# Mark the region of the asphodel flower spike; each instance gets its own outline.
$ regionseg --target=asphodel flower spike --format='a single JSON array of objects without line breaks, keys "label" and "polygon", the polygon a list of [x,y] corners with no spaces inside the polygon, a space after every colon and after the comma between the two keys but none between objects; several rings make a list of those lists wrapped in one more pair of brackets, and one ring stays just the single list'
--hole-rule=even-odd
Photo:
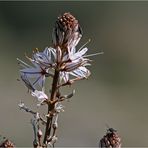
[{"label": "asphodel flower spike", "polygon": [[[63,96],[61,88],[65,86],[71,85],[77,81],[81,80],[86,79],[90,76],[91,73],[87,66],[91,66],[89,57],[91,57],[102,53],[87,54],[88,49],[86,46],[90,41],[86,42],[81,48],[77,48],[77,44],[78,44],[82,36],[82,30],[77,19],[69,13],[65,13],[57,19],[53,30],[52,39],[53,43],[52,47],[47,47],[42,51],[37,50],[33,52],[32,57],[25,56],[30,62],[31,65],[29,65],[25,62],[19,59],[17,59],[20,66],[20,76],[25,85],[28,89],[30,94],[38,100],[38,106],[46,104],[47,108],[47,113],[43,115],[47,119],[41,119],[39,120],[35,118],[32,123],[34,131],[34,146],[39,147],[46,148],[49,146],[53,146],[58,139],[57,135],[58,125],[58,117],[60,113],[64,111],[64,106],[62,105],[62,101],[68,100],[75,94],[75,90],[72,91],[72,93]],[[44,138],[38,134],[39,129],[39,121],[43,121],[46,126],[44,133]],[[20,108],[32,113],[32,110],[28,110],[22,103],[19,106]],[[49,82],[50,86],[47,89],[47,84]],[[49,95],[45,93],[50,92]],[[50,79],[51,81],[46,81]]]},{"label": "asphodel flower spike", "polygon": [[55,25],[54,27],[52,36],[53,44],[55,48],[59,46],[60,47],[62,51],[70,50],[71,48],[76,46],[81,38],[82,36],[82,30],[77,19],[72,15],[69,13],[64,13],[62,16],[58,17],[57,22],[56,20]]}]

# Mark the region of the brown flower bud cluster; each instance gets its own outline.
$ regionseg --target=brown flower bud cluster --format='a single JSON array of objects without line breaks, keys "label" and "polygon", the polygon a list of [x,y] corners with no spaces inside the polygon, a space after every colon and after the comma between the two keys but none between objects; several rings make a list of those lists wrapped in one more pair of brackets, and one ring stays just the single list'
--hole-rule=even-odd
[{"label": "brown flower bud cluster", "polygon": [[100,140],[99,147],[104,148],[121,148],[121,139],[118,134],[117,131],[113,130],[109,130],[113,128],[110,128],[107,132],[105,136]]},{"label": "brown flower bud cluster", "polygon": [[66,50],[76,46],[81,38],[82,36],[82,30],[80,26],[78,21],[74,16],[69,13],[64,13],[62,16],[58,17],[57,22],[56,20],[55,26],[53,30],[53,43],[55,47],[59,46],[61,49],[65,51]]},{"label": "brown flower bud cluster", "polygon": [[3,148],[14,148],[15,147],[14,144],[9,140],[8,139],[4,140],[1,144],[0,142],[0,147]]}]

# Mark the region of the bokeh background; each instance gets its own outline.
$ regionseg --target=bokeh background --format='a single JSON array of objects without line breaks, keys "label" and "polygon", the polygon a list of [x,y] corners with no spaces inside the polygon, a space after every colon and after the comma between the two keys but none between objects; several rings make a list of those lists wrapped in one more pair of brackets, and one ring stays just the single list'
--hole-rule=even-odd
[{"label": "bokeh background", "polygon": [[79,21],[83,29],[84,34],[78,46],[81,47],[90,37],[91,41],[87,46],[89,49],[89,53],[94,53],[104,51],[104,55],[92,57],[93,62],[90,68],[92,74],[89,80],[81,81],[77,82],[72,88],[66,88],[66,92],[70,92],[74,87],[76,90],[76,94],[70,102],[63,103],[66,107],[64,113],[61,113],[59,120],[59,128],[58,133],[59,139],[56,146],[98,146],[98,141],[106,133],[106,124],[116,129],[122,138],[122,145],[127,147],[136,146],[148,146],[148,2],[67,2],[40,2],[0,2],[0,134],[9,138],[18,146],[32,146],[33,132],[30,122],[31,115],[19,110],[18,105],[19,101],[23,100],[27,105],[35,110],[45,111],[46,107],[36,108],[36,100],[27,93],[27,90],[22,83],[16,80],[19,78],[18,67],[16,59],[18,57],[25,60],[24,53],[31,55],[33,49],[37,47],[42,50],[47,46],[51,46],[51,34],[54,23],[57,17],[64,12],[71,12]]}]

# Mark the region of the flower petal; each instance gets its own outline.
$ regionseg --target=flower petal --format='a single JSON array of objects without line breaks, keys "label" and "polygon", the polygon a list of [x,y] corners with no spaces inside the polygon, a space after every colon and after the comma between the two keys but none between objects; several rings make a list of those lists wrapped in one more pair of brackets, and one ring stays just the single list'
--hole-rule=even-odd
[{"label": "flower petal", "polygon": [[50,59],[52,62],[52,63],[56,63],[55,62],[57,58],[56,53],[56,49],[55,49],[51,47],[49,49],[48,47],[49,53],[49,55],[48,55]]},{"label": "flower petal", "polygon": [[28,68],[31,66],[29,65],[20,59],[18,57],[17,60],[19,63],[18,64],[25,68],[29,67]]},{"label": "flower petal", "polygon": [[38,64],[42,67],[48,68],[51,67],[54,63],[55,65],[56,55],[56,50],[54,48],[50,48],[46,47],[43,52],[37,52],[33,54],[33,58],[34,60],[32,61],[36,61],[34,62]]},{"label": "flower petal", "polygon": [[81,66],[82,67],[80,67],[77,69],[69,73],[72,75],[76,77],[79,77],[84,78],[82,77],[86,78],[90,75],[90,71],[86,68]]},{"label": "flower petal", "polygon": [[23,74],[27,75],[27,77],[31,78],[35,78],[40,76],[41,74],[41,73],[38,69],[32,68],[28,68],[20,70],[20,73]]},{"label": "flower petal", "polygon": [[67,72],[60,72],[60,81],[62,81],[62,80],[66,83],[69,79],[69,73]]},{"label": "flower petal", "polygon": [[82,62],[83,63],[82,59],[77,59],[79,60],[75,60],[71,62],[66,63],[64,68],[65,70],[65,71],[69,72],[74,70],[78,68],[80,65],[81,67]]},{"label": "flower petal", "polygon": [[21,78],[23,82],[24,82],[26,86],[29,90],[34,91],[35,89],[27,77],[27,75],[23,74],[21,74]]},{"label": "flower petal", "polygon": [[32,95],[32,96],[37,98],[39,102],[40,101],[43,101],[49,98],[48,97],[43,91],[40,91],[36,90],[30,94]]},{"label": "flower petal", "polygon": [[62,52],[60,47],[57,47],[57,61],[58,63],[61,62]]},{"label": "flower petal", "polygon": [[69,55],[71,60],[75,60],[79,58],[84,58],[82,57],[88,50],[88,48],[83,48],[83,49],[79,51],[74,54],[70,53],[70,55]]},{"label": "flower petal", "polygon": [[42,70],[38,68],[24,68],[26,69],[21,69],[20,72],[31,74],[35,74],[40,72]]},{"label": "flower petal", "polygon": [[38,83],[39,81],[39,87],[40,85],[43,90],[44,88],[45,80],[45,76],[43,76],[39,79]]}]

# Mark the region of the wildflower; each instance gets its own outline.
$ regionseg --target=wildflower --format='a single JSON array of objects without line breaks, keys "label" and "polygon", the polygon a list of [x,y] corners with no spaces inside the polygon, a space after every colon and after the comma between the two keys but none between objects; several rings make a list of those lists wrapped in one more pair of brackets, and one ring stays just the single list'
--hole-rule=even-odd
[{"label": "wildflower", "polygon": [[48,96],[42,91],[35,90],[35,91],[31,93],[32,96],[37,98],[40,103],[38,105],[42,104],[44,101],[48,99]]},{"label": "wildflower", "polygon": [[27,88],[31,91],[31,95],[34,97],[36,97],[39,102],[38,106],[39,105],[41,104],[48,99],[48,96],[43,92],[45,91],[40,91],[36,90],[28,79],[26,75],[27,74],[22,74],[21,77],[22,80],[25,84]]},{"label": "wildflower", "polygon": [[60,74],[61,78],[60,77],[61,81],[63,78],[64,82],[66,82],[70,80],[70,76],[68,75],[71,75],[79,79],[81,79],[85,78],[85,79],[89,77],[91,73],[90,72],[86,67],[86,66],[90,66],[91,65],[90,62],[91,60],[87,58],[89,57],[101,54],[103,54],[103,52],[96,53],[87,55],[86,54],[88,50],[88,48],[87,47],[83,48],[90,40],[85,44],[78,50],[77,51],[75,47],[74,47],[69,50],[67,54],[63,57],[63,65],[61,66],[61,70]]},{"label": "wildflower", "polygon": [[[39,105],[44,104],[42,103],[47,103],[48,106],[47,119],[46,121],[41,117],[39,113],[31,110],[27,107],[21,102],[19,105],[20,109],[22,109],[34,115],[34,118],[31,123],[32,123],[34,132],[34,141],[33,143],[34,147],[46,147],[49,145],[54,147],[55,142],[58,140],[56,133],[58,126],[58,119],[59,113],[64,111],[64,107],[61,102],[65,100],[68,100],[74,95],[75,91],[74,89],[70,94],[61,96],[61,89],[59,89],[63,86],[70,85],[77,80],[86,79],[90,75],[90,71],[85,67],[90,65],[90,60],[87,58],[101,53],[92,54],[90,55],[86,55],[88,48],[84,47],[88,42],[81,47],[78,51],[76,47],[82,36],[82,30],[77,19],[69,13],[64,13],[62,16],[58,17],[54,27],[52,37],[53,47],[46,47],[42,52],[37,49],[33,54],[31,58],[26,56],[32,64],[31,66],[19,59],[18,60],[21,67],[20,72],[21,78],[24,83],[28,89],[31,95],[39,101]],[[50,93],[51,91],[50,97],[47,96],[44,91],[45,79],[50,76],[52,77],[52,83]],[[46,126],[44,136],[43,143],[41,143],[42,132],[40,131],[39,122],[40,121]],[[106,133],[109,135],[110,133]],[[111,133],[113,132],[110,130]]]},{"label": "wildflower", "polygon": [[32,58],[27,57],[31,62],[34,65],[32,66],[31,66],[21,60],[17,58],[18,62],[19,60],[19,66],[20,64],[23,68],[20,71],[21,74],[25,74],[28,78],[34,79],[33,86],[38,84],[42,89],[44,86],[45,81],[45,77],[49,77],[50,76],[52,77],[53,75],[51,71],[49,71],[49,68],[52,68],[56,66],[56,60],[57,58],[56,51],[55,49],[50,47],[49,49],[47,46],[43,52],[39,52],[38,50],[33,54]]},{"label": "wildflower", "polygon": [[51,48],[46,47],[43,52],[39,52],[37,49],[37,52],[33,54],[32,60],[31,58],[29,58],[30,60],[35,62],[41,66],[41,67],[50,68],[55,67],[56,55],[56,50],[55,49],[50,47]]},{"label": "wildflower", "polygon": [[90,75],[90,71],[84,66],[91,65],[88,63],[90,60],[86,58],[84,58],[85,53],[89,50],[86,48],[84,48],[77,51],[76,50],[74,47],[68,54],[67,61],[68,62],[66,62],[61,66],[62,68],[61,73],[60,71],[61,81],[63,78],[64,82],[66,82],[70,80],[69,75],[76,76],[74,77],[81,78],[86,78]]},{"label": "wildflower", "polygon": [[[29,78],[34,79],[34,81],[31,86],[37,85],[38,84],[42,89],[44,88],[45,78],[45,77],[50,76],[52,76],[52,74],[51,74],[47,71],[49,70],[44,67],[42,67],[36,63],[32,61],[32,62],[34,66],[35,67],[31,66],[30,66],[24,62],[19,59],[16,59],[20,61],[18,62],[21,62],[21,66],[22,64],[24,68],[20,70],[20,72],[21,76],[25,75],[28,79]],[[25,84],[29,85],[26,83],[25,83]],[[22,77],[21,78],[23,79]]]},{"label": "wildflower", "polygon": [[78,22],[78,20],[76,20],[76,18],[69,13],[64,13],[62,16],[58,17],[57,22],[56,20],[55,26],[53,30],[52,39],[53,37],[53,43],[55,47],[59,47],[58,46],[63,50],[61,51],[65,51],[67,50],[72,48],[70,47],[75,47],[78,43],[82,36],[82,30]]},{"label": "wildflower", "polygon": [[82,66],[83,67],[78,67],[77,69],[70,72],[61,72],[60,74],[60,78],[61,82],[63,80],[65,83],[69,81],[70,79],[70,75],[74,76],[80,79],[87,78],[89,77],[90,73],[90,71],[86,68]]}]

